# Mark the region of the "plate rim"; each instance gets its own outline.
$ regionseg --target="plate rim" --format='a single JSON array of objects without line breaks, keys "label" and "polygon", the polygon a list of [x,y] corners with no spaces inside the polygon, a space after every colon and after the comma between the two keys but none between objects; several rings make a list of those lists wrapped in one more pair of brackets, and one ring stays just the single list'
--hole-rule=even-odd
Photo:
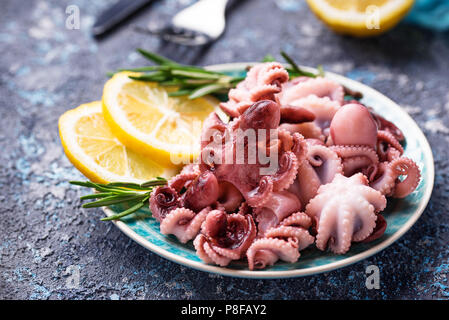
[{"label": "plate rim", "polygon": [[[433,154],[429,143],[426,137],[414,119],[398,104],[382,93],[362,83],[335,73],[326,71],[325,76],[345,84],[349,84],[363,89],[363,92],[370,92],[370,96],[377,96],[391,104],[397,106],[415,127],[419,133],[422,142],[424,142],[423,149],[423,153],[430,157],[431,166],[427,168],[430,179],[426,189],[417,209],[409,220],[403,225],[389,238],[381,242],[369,249],[344,259],[320,266],[299,269],[278,271],[262,271],[238,270],[211,265],[201,262],[193,261],[166,250],[150,242],[130,228],[127,224],[122,221],[112,221],[122,232],[142,246],[162,257],[179,264],[201,271],[233,277],[255,279],[269,279],[292,278],[318,274],[335,270],[361,261],[385,249],[398,240],[413,226],[423,213],[430,199],[433,189],[435,176],[434,161]],[[256,64],[255,62],[238,62],[234,63],[216,64],[205,67],[214,71],[224,71],[241,70],[249,66]],[[103,207],[103,210],[107,216],[115,214],[109,207]],[[299,66],[308,72],[317,72],[316,68],[304,66]]]}]

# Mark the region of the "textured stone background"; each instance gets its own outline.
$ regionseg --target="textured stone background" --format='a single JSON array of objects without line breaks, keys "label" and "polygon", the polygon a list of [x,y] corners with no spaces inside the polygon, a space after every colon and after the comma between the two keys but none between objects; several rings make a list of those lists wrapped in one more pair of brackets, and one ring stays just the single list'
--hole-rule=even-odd
[{"label": "textured stone background", "polygon": [[[105,39],[97,41],[90,37],[89,32],[94,16],[113,1],[64,0],[60,1],[24,1],[2,0],[0,15],[0,186],[0,298],[15,299],[235,299],[265,298],[288,299],[316,298],[335,299],[354,298],[358,299],[449,298],[447,277],[449,270],[449,218],[447,213],[449,181],[448,159],[449,123],[449,34],[434,33],[403,24],[385,36],[369,40],[359,40],[338,36],[326,29],[308,10],[303,0],[247,0],[229,15],[227,32],[197,63],[204,64],[259,60],[267,53],[277,54],[282,48],[303,64],[313,66],[321,64],[327,69],[361,81],[381,91],[402,105],[418,122],[430,141],[435,156],[436,180],[433,196],[424,214],[410,231],[392,246],[367,260],[339,270],[315,276],[286,280],[245,280],[222,277],[188,269],[163,259],[136,244],[110,223],[100,222],[101,210],[81,210],[78,197],[87,191],[70,186],[66,181],[83,178],[64,156],[57,131],[57,120],[61,113],[82,103],[100,98],[107,71],[126,66],[139,66],[145,62],[132,50],[138,46],[153,50],[162,50],[157,39],[136,31],[136,26],[163,23],[180,8],[192,2],[188,0],[167,0],[157,2]],[[80,7],[82,23],[80,30],[66,30],[65,25],[65,7],[73,4]],[[372,264],[379,266],[381,274],[381,290],[368,290],[365,286],[365,267]],[[73,269],[80,272],[80,288],[71,288]]]}]

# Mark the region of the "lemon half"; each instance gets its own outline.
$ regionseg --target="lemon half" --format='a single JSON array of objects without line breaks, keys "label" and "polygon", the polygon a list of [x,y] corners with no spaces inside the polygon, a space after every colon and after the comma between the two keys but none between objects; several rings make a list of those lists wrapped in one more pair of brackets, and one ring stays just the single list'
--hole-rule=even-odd
[{"label": "lemon half", "polygon": [[102,112],[102,105],[100,101],[82,105],[63,114],[59,120],[59,128],[60,136],[65,153],[74,166],[79,170],[90,180],[98,183],[119,182],[134,182],[141,183],[153,179],[158,176],[162,176],[168,178],[174,175],[175,171],[171,169],[167,169],[153,161],[149,157],[138,154],[125,147],[114,135],[104,119]]},{"label": "lemon half", "polygon": [[307,0],[308,5],[317,16],[321,20],[336,32],[361,37],[374,36],[386,32],[395,26],[408,12],[414,4],[414,0]]},{"label": "lemon half", "polygon": [[166,166],[177,166],[198,156],[200,149],[200,137],[202,124],[205,119],[215,108],[219,104],[218,100],[209,97],[190,100],[186,96],[178,97],[170,97],[168,93],[177,89],[162,87],[155,83],[132,80],[128,77],[131,73],[122,72],[115,75],[105,84],[103,95],[103,113],[106,120],[119,140],[130,149],[149,156],[156,161]]}]

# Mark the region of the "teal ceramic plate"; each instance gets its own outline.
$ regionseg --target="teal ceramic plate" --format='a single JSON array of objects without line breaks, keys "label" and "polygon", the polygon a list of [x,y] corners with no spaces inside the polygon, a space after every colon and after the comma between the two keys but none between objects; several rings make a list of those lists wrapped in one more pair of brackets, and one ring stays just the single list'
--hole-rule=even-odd
[{"label": "teal ceramic plate", "polygon": [[[415,161],[421,169],[422,178],[417,190],[403,200],[389,199],[387,208],[384,213],[388,226],[384,235],[375,241],[366,244],[360,243],[354,243],[348,253],[344,255],[336,255],[329,252],[322,252],[312,246],[301,252],[301,257],[297,262],[292,264],[280,262],[271,267],[258,271],[249,271],[245,262],[235,262],[226,267],[220,267],[203,263],[197,256],[191,242],[183,245],[172,236],[162,235],[159,230],[159,223],[149,216],[149,210],[146,209],[115,223],[125,234],[146,248],[163,257],[180,264],[200,270],[228,276],[251,278],[283,278],[310,275],[329,271],[349,265],[362,260],[382,250],[400,238],[418,219],[424,210],[428,202],[432,191],[434,180],[434,164],[431,149],[424,135],[412,118],[393,101],[373,89],[353,80],[331,73],[326,73],[327,77],[335,80],[351,89],[362,92],[364,96],[362,102],[374,108],[380,115],[393,122],[403,131],[406,137],[405,155]],[[243,75],[245,68],[251,63],[237,63],[235,64],[216,65],[209,68],[213,70]],[[119,209],[116,208],[105,208],[105,214],[110,215]],[[310,68],[304,68],[313,71],[317,71]]]}]

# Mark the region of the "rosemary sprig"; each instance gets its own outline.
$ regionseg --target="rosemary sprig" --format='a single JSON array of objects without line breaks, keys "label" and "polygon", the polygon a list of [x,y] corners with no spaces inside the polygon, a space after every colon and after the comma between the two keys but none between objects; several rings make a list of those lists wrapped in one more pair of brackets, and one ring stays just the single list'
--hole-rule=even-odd
[{"label": "rosemary sprig", "polygon": [[[156,64],[156,65],[137,68],[119,69],[121,71],[139,72],[141,75],[133,75],[129,77],[132,79],[142,81],[156,82],[163,86],[177,87],[177,90],[169,93],[170,96],[188,96],[190,100],[207,95],[218,95],[226,93],[244,79],[244,77],[231,76],[223,73],[207,70],[201,67],[180,64],[158,54],[141,49],[136,49],[140,54],[147,59]],[[300,76],[315,77],[324,75],[322,67],[318,67],[319,72],[316,74],[302,70],[288,54],[281,52],[283,57],[290,65],[287,70],[292,78]],[[266,55],[263,60],[264,62],[275,61],[273,55]]]},{"label": "rosemary sprig", "polygon": [[139,72],[143,74],[129,77],[135,80],[157,82],[163,86],[168,86],[177,87],[177,90],[169,93],[170,96],[188,96],[190,100],[210,94],[220,94],[228,92],[230,89],[235,87],[237,83],[245,78],[230,76],[220,72],[210,71],[200,67],[185,65],[180,64],[163,56],[141,49],[136,49],[140,54],[147,59],[156,64],[155,66],[150,66],[138,68],[121,69],[118,71],[124,71]]},{"label": "rosemary sprig", "polygon": [[115,182],[107,184],[100,184],[87,181],[70,181],[71,184],[94,189],[98,192],[79,198],[82,200],[96,200],[94,201],[83,204],[82,208],[90,208],[107,206],[125,203],[129,205],[129,208],[112,216],[107,217],[100,219],[103,221],[116,220],[131,214],[138,210],[148,203],[148,200],[154,187],[164,185],[167,183],[166,179],[159,177],[153,180],[141,184],[122,182]]},{"label": "rosemary sprig", "polygon": [[315,74],[301,69],[296,63],[286,52],[282,51],[281,52],[282,56],[290,66],[286,68],[291,78],[300,76],[304,76],[314,78],[315,78],[320,75],[319,74]]}]

